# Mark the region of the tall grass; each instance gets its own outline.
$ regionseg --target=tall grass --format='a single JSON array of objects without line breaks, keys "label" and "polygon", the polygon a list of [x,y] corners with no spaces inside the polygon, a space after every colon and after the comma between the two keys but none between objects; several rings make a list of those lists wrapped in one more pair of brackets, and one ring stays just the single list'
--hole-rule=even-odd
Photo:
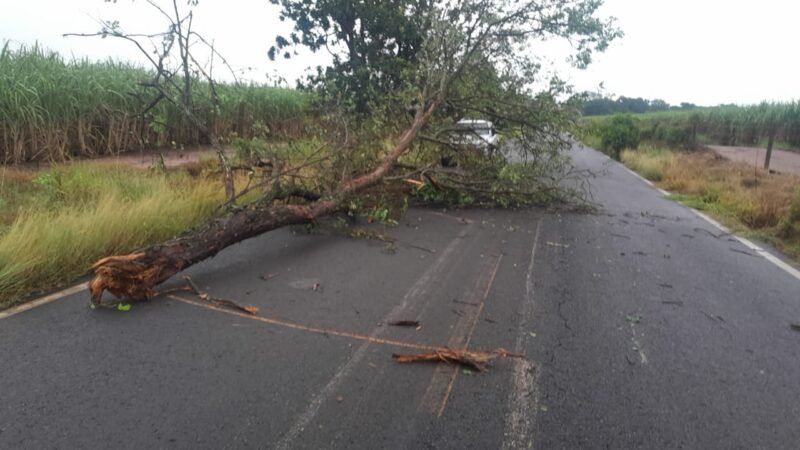
[{"label": "tall grass", "polygon": [[28,206],[16,211],[16,217],[10,225],[0,231],[0,308],[11,305],[22,295],[35,289],[51,287],[70,281],[86,272],[91,263],[102,256],[129,251],[143,245],[167,239],[208,218],[225,197],[218,179],[194,179],[183,173],[162,174],[112,166],[77,164],[43,172],[34,178],[35,188],[28,193]]},{"label": "tall grass", "polygon": [[[795,241],[800,242],[800,189],[798,189],[791,201],[789,209],[789,214],[784,219],[780,225],[780,232],[782,238]],[[797,250],[800,254],[800,249]]]},{"label": "tall grass", "polygon": [[641,175],[645,178],[652,181],[661,181],[664,175],[665,170],[672,161],[673,155],[671,152],[661,149],[650,147],[644,147],[639,150],[623,150],[620,156],[620,160],[627,166]]},{"label": "tall grass", "polygon": [[[0,50],[0,163],[17,163],[33,160],[64,160],[74,156],[91,156],[117,153],[149,146],[203,143],[197,130],[187,125],[179,109],[163,101],[144,118],[139,113],[150,99],[138,83],[152,77],[149,72],[135,65],[117,61],[93,62],[86,60],[66,60],[58,54],[36,46],[13,49],[6,43]],[[195,80],[193,101],[196,114],[220,137],[235,132],[240,136],[249,137],[255,122],[263,123],[275,133],[290,133],[298,130],[310,102],[309,95],[295,90],[276,88],[254,84],[244,85],[219,84],[217,89],[221,105],[216,109],[209,84]]]}]

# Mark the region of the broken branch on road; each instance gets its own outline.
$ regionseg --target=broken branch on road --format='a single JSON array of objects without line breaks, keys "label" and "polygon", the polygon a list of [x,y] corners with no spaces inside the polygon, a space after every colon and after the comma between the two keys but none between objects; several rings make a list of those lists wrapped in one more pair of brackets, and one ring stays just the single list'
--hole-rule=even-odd
[{"label": "broken branch on road", "polygon": [[730,251],[742,254],[753,257],[757,256],[753,254],[752,253],[734,248],[730,247],[732,248],[729,248]]},{"label": "broken branch on road", "polygon": [[227,307],[223,304],[207,301],[202,302],[170,294],[170,298],[187,304],[241,317],[268,324],[329,337],[333,336],[376,344],[423,351],[417,354],[392,354],[393,358],[400,363],[421,362],[444,362],[464,365],[482,372],[488,371],[488,364],[491,360],[499,358],[525,358],[524,354],[511,352],[501,348],[491,351],[471,351],[464,349],[454,349],[375,336],[334,329],[311,326],[295,322],[250,313],[245,310]]},{"label": "broken branch on road", "polygon": [[400,363],[423,362],[446,362],[452,364],[458,364],[472,368],[480,372],[484,372],[488,370],[488,363],[492,360],[498,358],[525,358],[522,354],[510,352],[502,348],[489,352],[485,352],[461,350],[456,350],[443,348],[433,351],[415,354],[392,354],[393,358]]},{"label": "broken branch on road", "polygon": [[397,320],[388,322],[389,326],[408,327],[420,327],[420,322],[416,320]]},{"label": "broken branch on road", "polygon": [[199,288],[189,275],[184,277],[191,291],[196,294],[198,298],[220,307],[228,308],[244,312],[251,315],[256,315],[258,312],[258,308],[254,306],[243,306],[231,300],[214,297]]}]

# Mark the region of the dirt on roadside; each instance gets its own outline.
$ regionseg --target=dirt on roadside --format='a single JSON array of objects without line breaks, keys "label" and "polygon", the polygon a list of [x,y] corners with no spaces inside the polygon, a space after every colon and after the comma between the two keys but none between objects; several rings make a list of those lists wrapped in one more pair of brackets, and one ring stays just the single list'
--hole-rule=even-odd
[{"label": "dirt on roadside", "polygon": [[[193,149],[179,150],[150,151],[139,153],[129,153],[115,157],[108,158],[109,161],[116,161],[137,168],[143,168],[152,167],[158,165],[162,156],[164,164],[167,168],[171,168],[193,163],[199,162],[201,158],[206,157],[214,158],[215,154],[214,148],[208,147],[198,147]],[[101,161],[106,158],[102,158]]]},{"label": "dirt on roadside", "polygon": [[[725,158],[735,161],[742,162],[755,166],[759,168],[763,168],[766,153],[766,149],[762,148],[722,146],[714,145],[708,145],[707,147]],[[772,155],[770,163],[770,169],[780,173],[791,174],[800,176],[800,153],[774,149]]]},{"label": "dirt on roadside", "polygon": [[[203,158],[215,158],[215,150],[210,146],[199,146],[186,149],[174,149],[148,150],[141,152],[130,152],[114,156],[104,156],[96,158],[81,158],[63,163],[57,163],[57,165],[68,164],[72,162],[88,162],[102,164],[121,164],[136,168],[145,169],[159,165],[162,157],[165,167],[170,168],[178,167],[189,164],[197,163]],[[16,167],[31,170],[43,170],[50,167],[52,163],[41,162],[21,164]],[[225,154],[229,156],[232,152],[232,149],[227,149]]]}]

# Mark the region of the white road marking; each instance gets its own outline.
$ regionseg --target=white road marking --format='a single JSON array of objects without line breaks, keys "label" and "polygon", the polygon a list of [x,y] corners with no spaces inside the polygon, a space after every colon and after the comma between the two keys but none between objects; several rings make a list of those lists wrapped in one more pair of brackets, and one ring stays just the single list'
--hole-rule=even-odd
[{"label": "white road marking", "polygon": [[[515,360],[514,368],[512,376],[512,388],[508,398],[509,410],[505,418],[505,424],[503,449],[528,449],[533,448],[534,439],[533,432],[538,406],[538,392],[536,384],[539,373],[531,362],[524,358]],[[526,276],[526,293],[513,352],[522,353],[528,331],[526,327],[534,305],[534,288],[533,275],[535,256],[540,235],[541,219],[537,225],[531,252],[530,261]]]},{"label": "white road marking", "polygon": [[[757,253],[776,266],[783,270],[796,279],[800,281],[800,271],[780,259],[771,253],[745,238],[731,234],[732,237],[751,250]],[[724,233],[731,233],[730,229],[703,213],[692,208],[689,208],[693,213]]]},{"label": "white road marking", "polygon": [[[476,308],[466,308],[457,320],[455,324],[451,325],[450,338],[447,344],[447,348],[468,348],[473,334],[478,321],[487,301],[497,273],[503,258],[502,254],[495,256],[489,256],[484,259],[478,273],[474,275],[474,286],[465,286],[465,290],[459,297],[463,302],[478,305]],[[452,364],[438,364],[426,390],[419,402],[418,411],[442,417],[444,413],[454,386],[461,368]]]},{"label": "white road marking", "polygon": [[645,365],[649,363],[645,352],[642,345],[637,338],[636,330],[635,326],[638,320],[630,320],[629,322],[632,335],[631,336],[631,340],[633,349],[639,353],[641,365]]},{"label": "white road marking", "polygon": [[699,217],[712,225],[721,231],[728,234],[732,233],[729,229],[714,219],[707,215],[699,211],[692,208],[689,208],[693,213]]},{"label": "white road marking", "polygon": [[622,164],[623,163],[619,163],[626,171],[642,181],[648,185],[654,188],[658,189],[653,182],[650,181],[640,175]]},{"label": "white road marking", "polygon": [[[731,236],[751,250],[762,256],[771,263],[784,271],[796,279],[800,281],[800,271],[771,253],[745,238],[731,234]],[[732,233],[729,229],[717,221],[703,213],[693,208],[685,206],[696,215],[716,228],[725,233]],[[650,186],[656,189],[665,196],[673,195],[670,192],[657,187],[653,183],[619,163],[622,168]]]},{"label": "white road marking", "polygon": [[352,373],[354,369],[363,359],[369,346],[369,343],[364,343],[357,349],[353,355],[336,373],[324,387],[324,388],[315,395],[310,403],[303,412],[298,417],[293,425],[283,436],[274,448],[282,450],[285,449],[295,448],[294,440],[302,433],[315,417],[323,403],[330,399],[339,388],[342,381]]},{"label": "white road marking", "polygon": [[71,295],[82,292],[88,289],[88,285],[86,283],[82,283],[63,290],[31,301],[4,311],[0,312],[0,320],[16,315],[29,310],[52,302]]}]

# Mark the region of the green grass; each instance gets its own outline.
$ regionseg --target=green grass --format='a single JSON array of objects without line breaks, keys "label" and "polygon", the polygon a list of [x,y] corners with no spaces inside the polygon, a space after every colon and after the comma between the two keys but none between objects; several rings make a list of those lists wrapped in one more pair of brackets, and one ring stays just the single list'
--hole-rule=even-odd
[{"label": "green grass", "polygon": [[6,222],[0,230],[0,308],[11,306],[28,292],[55,287],[75,279],[86,272],[91,263],[101,257],[130,251],[141,246],[174,237],[189,228],[208,219],[224,197],[219,179],[192,178],[183,172],[157,173],[106,165],[76,164],[35,174],[26,181],[19,174],[16,182],[7,180],[0,193],[4,199],[12,189],[16,190],[16,202],[0,203],[0,217],[5,217]]},{"label": "green grass", "polygon": [[31,171],[20,170],[4,166],[0,166],[0,234],[2,234],[4,229],[13,222],[21,206],[27,203],[36,187],[32,182],[34,175]]},{"label": "green grass", "polygon": [[[141,146],[193,145],[201,142],[198,132],[186,122],[178,109],[167,102],[162,102],[143,119],[139,114],[153,94],[138,86],[139,82],[149,79],[152,74],[138,66],[117,61],[95,62],[87,60],[68,60],[59,55],[36,46],[13,49],[7,44],[0,48],[0,163],[17,163],[33,160],[49,160],[62,161],[77,156],[107,155],[137,149]],[[219,84],[217,88],[220,104],[216,109],[209,84],[195,79],[193,101],[196,115],[211,127],[216,135],[225,137],[235,132],[240,136],[249,137],[258,124],[266,125],[273,135],[296,135],[304,122],[312,97],[304,92],[255,84],[243,85]]]}]

